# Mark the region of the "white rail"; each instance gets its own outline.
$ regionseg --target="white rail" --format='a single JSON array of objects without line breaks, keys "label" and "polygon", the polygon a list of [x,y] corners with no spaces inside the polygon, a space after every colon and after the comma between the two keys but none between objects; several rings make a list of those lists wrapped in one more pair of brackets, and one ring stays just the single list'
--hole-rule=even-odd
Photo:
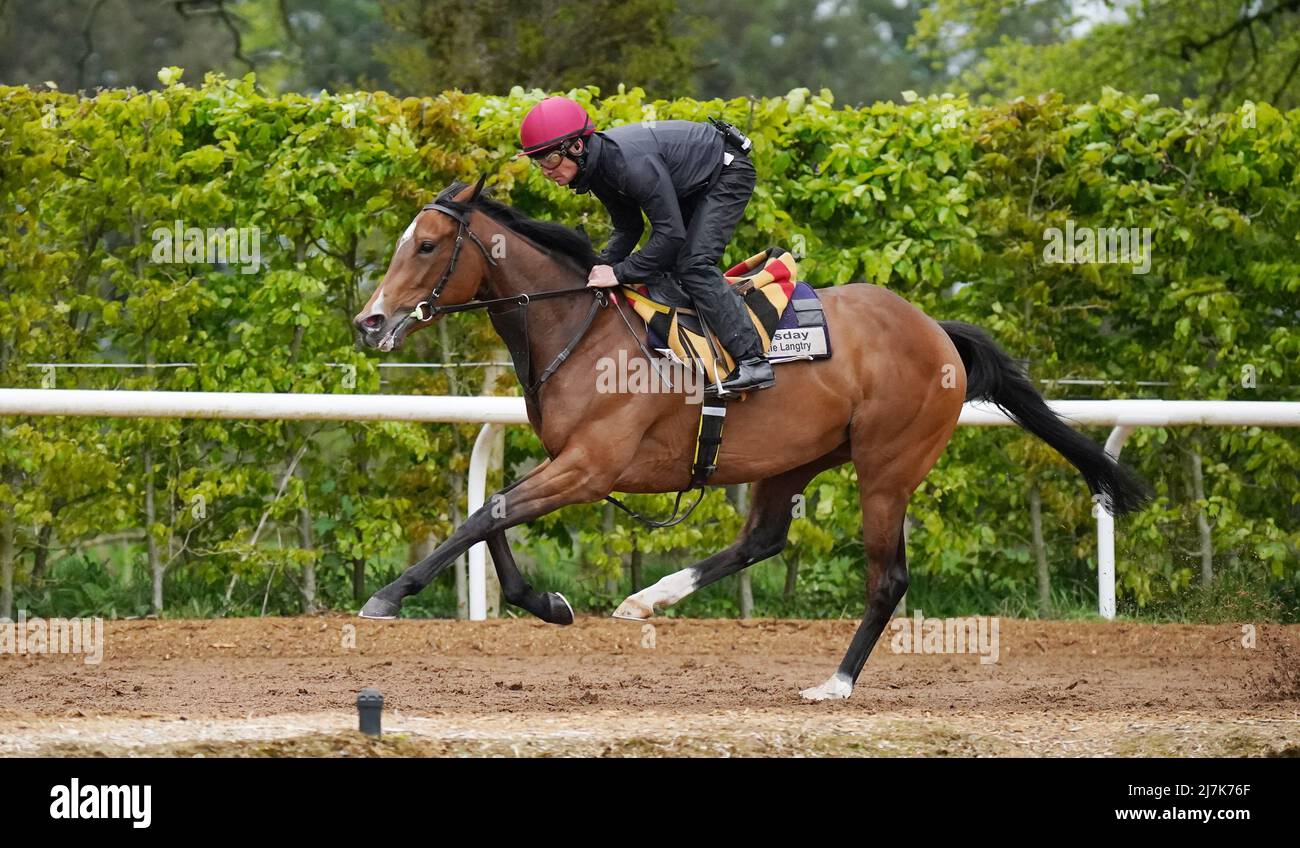
[{"label": "white rail", "polygon": [[[498,397],[237,393],[31,389],[0,389],[0,415],[37,415],[103,417],[344,420],[349,421],[409,421],[484,424],[471,454],[468,487],[468,515],[485,503],[486,477],[492,436],[501,425],[528,423],[522,398]],[[1048,402],[1052,409],[1077,426],[1112,426],[1104,449],[1117,459],[1128,436],[1140,426],[1229,426],[1300,427],[1300,402],[1117,400]],[[1110,620],[1115,616],[1114,522],[1108,511],[1097,507],[1099,614]],[[470,618],[480,620],[486,616],[485,545],[479,542],[469,553]],[[964,408],[959,423],[968,426],[1006,426],[1014,423],[995,407],[973,402]]]},{"label": "white rail", "polygon": [[505,397],[423,396],[389,395],[190,392],[102,390],[0,389],[0,415],[62,415],[96,417],[337,420],[356,421],[413,421],[459,423],[527,423],[523,399]]}]

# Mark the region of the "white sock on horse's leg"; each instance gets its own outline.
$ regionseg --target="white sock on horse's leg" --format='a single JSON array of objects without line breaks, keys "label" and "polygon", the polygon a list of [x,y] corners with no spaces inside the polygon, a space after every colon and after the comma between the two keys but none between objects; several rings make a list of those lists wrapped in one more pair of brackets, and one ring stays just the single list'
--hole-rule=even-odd
[{"label": "white sock on horse's leg", "polygon": [[698,573],[696,567],[692,566],[665,576],[651,586],[628,597],[613,614],[615,617],[641,620],[653,617],[655,606],[669,606],[688,596],[698,587]]},{"label": "white sock on horse's leg", "polygon": [[800,694],[806,700],[814,701],[846,699],[851,695],[853,687],[852,681],[848,675],[842,672],[838,672],[825,682],[818,686],[803,690]]}]

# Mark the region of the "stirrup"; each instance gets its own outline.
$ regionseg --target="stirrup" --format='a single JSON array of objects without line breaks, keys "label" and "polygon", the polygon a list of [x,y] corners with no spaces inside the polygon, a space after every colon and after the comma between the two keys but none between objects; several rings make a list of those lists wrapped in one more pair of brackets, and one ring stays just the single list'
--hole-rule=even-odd
[{"label": "stirrup", "polygon": [[[770,363],[765,357],[757,357],[739,363],[731,376],[719,385],[719,389],[726,394],[760,390],[771,387],[775,384],[774,372]],[[751,374],[749,378],[751,382],[747,384],[735,385],[741,379],[742,373],[748,368],[759,371],[759,374]],[[765,369],[766,374],[762,373]]]}]

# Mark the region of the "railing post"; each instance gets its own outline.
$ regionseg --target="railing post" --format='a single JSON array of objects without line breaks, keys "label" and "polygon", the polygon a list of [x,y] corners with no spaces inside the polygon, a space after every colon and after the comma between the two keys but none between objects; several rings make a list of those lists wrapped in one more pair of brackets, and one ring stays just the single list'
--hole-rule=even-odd
[{"label": "railing post", "polygon": [[[1094,501],[1094,513],[1097,523],[1098,553],[1098,595],[1099,615],[1106,620],[1113,620],[1116,612],[1114,535],[1114,519],[1107,505],[1098,499]],[[1135,427],[1127,425],[1121,425],[1114,428],[1106,441],[1105,450],[1113,459],[1118,460],[1124,443]]]},{"label": "railing post", "polygon": [[[467,518],[484,506],[486,494],[486,481],[494,436],[502,425],[488,422],[481,429],[476,439],[471,455],[468,475],[467,496]],[[468,584],[469,620],[486,620],[486,543],[480,542],[471,547],[468,554]]]}]

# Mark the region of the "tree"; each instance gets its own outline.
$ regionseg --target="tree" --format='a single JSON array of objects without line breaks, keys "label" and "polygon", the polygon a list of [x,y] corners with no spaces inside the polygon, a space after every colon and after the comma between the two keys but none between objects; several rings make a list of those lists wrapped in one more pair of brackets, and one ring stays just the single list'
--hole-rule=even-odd
[{"label": "tree", "polygon": [[689,91],[692,62],[689,41],[673,31],[677,0],[589,0],[582,3],[548,0],[381,0],[386,21],[400,35],[382,47],[393,81],[403,90],[421,94],[453,88],[502,94],[517,86],[555,91],[590,85],[611,93],[621,84],[642,86],[660,97],[674,97]]},{"label": "tree", "polygon": [[[222,17],[194,9],[203,2],[132,2],[128,0],[11,0],[0,4],[0,80],[12,84],[39,84],[50,80],[65,90],[118,86],[155,87],[157,69],[166,65],[184,65],[199,73],[229,67],[235,45]],[[247,66],[234,68],[246,72]]]},{"label": "tree", "polygon": [[791,88],[830,89],[838,101],[852,106],[899,98],[903,90],[927,89],[947,74],[930,68],[921,55],[907,46],[920,12],[916,5],[883,0],[684,0],[683,9],[704,22],[698,60],[702,66],[696,75],[699,95],[706,98],[785,95]]},{"label": "tree", "polygon": [[[1155,93],[1172,105],[1191,98],[1212,111],[1247,99],[1265,102],[1284,109],[1300,104],[1300,0],[1257,0],[1249,3],[1220,0],[1105,0],[1102,14],[1090,20],[1060,2],[1035,3],[1030,0],[940,0],[922,13],[915,42],[941,62],[964,57],[960,83],[971,92],[991,100],[1033,95],[1056,89],[1072,101],[1095,100],[1105,86],[1137,93]],[[1030,37],[1002,32],[1006,20],[1033,14],[1049,25],[1050,38]]]}]

